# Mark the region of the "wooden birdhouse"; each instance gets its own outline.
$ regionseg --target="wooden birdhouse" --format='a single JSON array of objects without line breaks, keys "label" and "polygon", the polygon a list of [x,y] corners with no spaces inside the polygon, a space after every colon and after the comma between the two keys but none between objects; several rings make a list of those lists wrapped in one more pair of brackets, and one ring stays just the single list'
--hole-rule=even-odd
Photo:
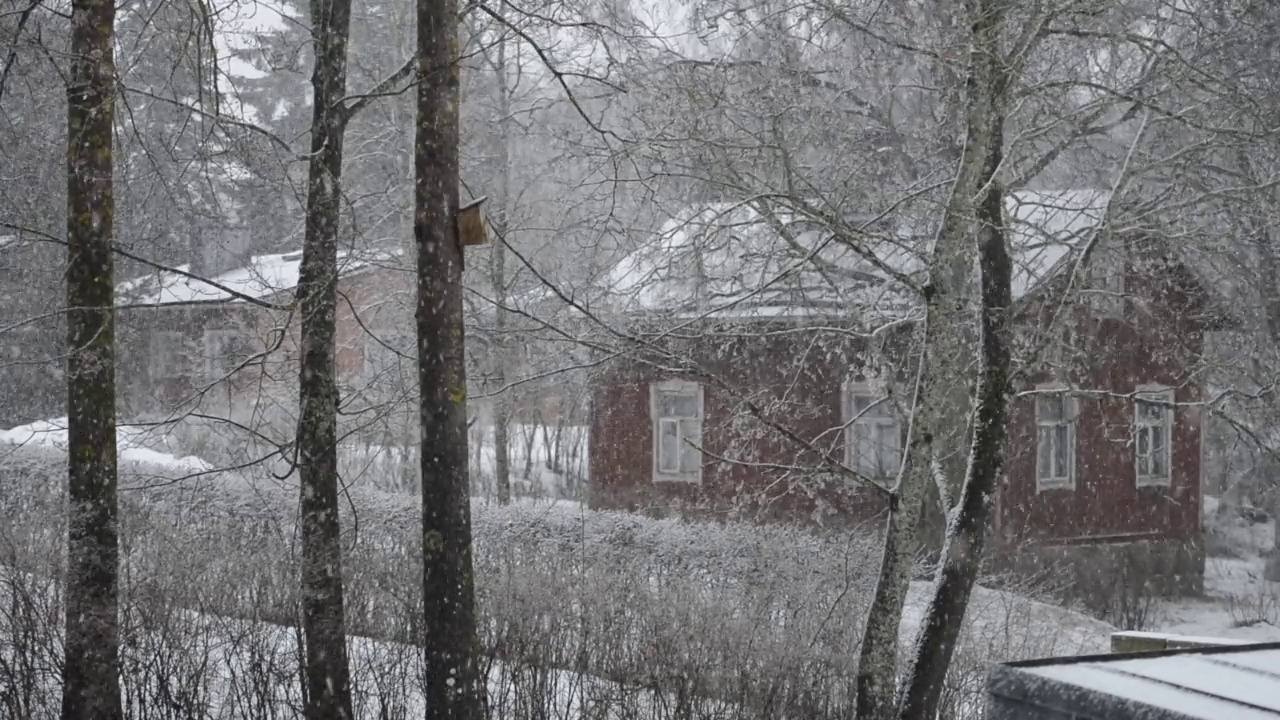
[{"label": "wooden birdhouse", "polygon": [[489,242],[482,206],[488,197],[482,196],[471,201],[459,208],[457,223],[457,231],[460,244],[464,247],[484,245]]}]

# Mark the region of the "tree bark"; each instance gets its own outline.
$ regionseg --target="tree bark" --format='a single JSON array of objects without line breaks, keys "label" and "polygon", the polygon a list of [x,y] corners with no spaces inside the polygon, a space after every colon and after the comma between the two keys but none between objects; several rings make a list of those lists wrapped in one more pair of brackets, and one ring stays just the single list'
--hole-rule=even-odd
[{"label": "tree bark", "polygon": [[115,406],[113,243],[114,206],[113,183],[114,60],[113,45],[115,6],[111,0],[75,0],[72,4],[71,68],[68,88],[67,199],[67,393],[69,497],[62,716],[64,720],[116,720],[122,717],[118,639],[118,517]]},{"label": "tree bark", "polygon": [[305,234],[298,290],[301,326],[300,409],[298,440],[299,457],[302,563],[303,631],[305,643],[305,717],[309,720],[349,720],[353,717],[349,667],[346,645],[338,489],[337,428],[338,397],[335,350],[338,269],[337,242],[340,218],[340,190],[345,118],[338,101],[346,94],[346,52],[350,21],[351,0],[311,0],[312,29],[315,58],[312,78],[313,106]]},{"label": "tree bark", "polygon": [[498,39],[495,60],[491,65],[497,77],[498,96],[498,112],[497,191],[500,208],[494,229],[497,236],[490,248],[490,277],[493,295],[496,302],[494,322],[494,383],[499,392],[494,400],[493,419],[495,454],[495,482],[499,504],[509,504],[511,500],[511,475],[509,430],[511,414],[511,392],[506,389],[509,354],[509,339],[507,335],[507,289],[505,244],[510,233],[510,95],[506,59],[507,39]]},{"label": "tree bark", "polygon": [[[966,134],[957,174],[930,260],[930,282],[926,294],[926,315],[923,332],[924,353],[918,373],[910,444],[889,516],[881,570],[864,634],[858,677],[857,717],[875,720],[893,717],[901,706],[897,689],[897,653],[901,619],[915,551],[919,548],[923,514],[933,508],[922,506],[927,498],[938,498],[945,507],[951,504],[953,493],[963,497],[971,483],[961,484],[949,478],[971,473],[973,457],[964,465],[965,450],[973,451],[973,438],[966,449],[969,396],[953,379],[967,364],[975,333],[967,332],[974,304],[970,299],[975,235],[985,238],[994,206],[995,229],[1000,227],[1003,197],[991,181],[999,160],[1002,118],[996,118],[990,83],[1002,59],[985,43],[998,32],[1001,16],[990,11],[1002,0],[975,0],[982,7],[975,10],[971,39],[972,47]],[[944,540],[943,557],[957,549]],[[979,310],[978,317],[985,331],[986,314]],[[940,506],[936,512],[945,518],[949,508]],[[981,192],[983,200],[977,208],[974,201]],[[990,340],[978,332],[979,344]],[[961,606],[967,605],[967,590]]]},{"label": "tree bark", "polygon": [[1003,459],[1011,358],[1004,329],[1011,304],[1011,264],[1003,228],[1003,190],[996,177],[1003,155],[1004,98],[1009,84],[1009,71],[1002,53],[1000,39],[1004,16],[1004,0],[975,0],[972,9],[970,76],[968,82],[968,138],[966,156],[972,155],[979,170],[974,195],[979,195],[975,215],[979,284],[977,361],[980,373],[975,391],[975,419],[967,468],[948,527],[934,591],[904,685],[900,710],[900,718],[935,718],[945,677],[959,637],[967,607],[981,565],[991,507]]},{"label": "tree bark", "polygon": [[416,319],[419,355],[423,536],[423,584],[426,717],[430,720],[480,720],[483,714],[477,645],[470,519],[462,281],[463,255],[457,232],[459,169],[459,80],[457,60],[457,0],[417,0],[418,55],[415,154],[415,241],[417,252],[417,300]]}]

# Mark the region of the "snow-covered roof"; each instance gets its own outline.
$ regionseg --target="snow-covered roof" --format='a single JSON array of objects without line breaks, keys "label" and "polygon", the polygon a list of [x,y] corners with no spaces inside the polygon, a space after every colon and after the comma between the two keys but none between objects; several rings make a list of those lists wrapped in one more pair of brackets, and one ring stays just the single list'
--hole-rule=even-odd
[{"label": "snow-covered roof", "polygon": [[[145,305],[187,304],[202,302],[245,302],[242,296],[258,299],[266,299],[282,293],[292,293],[298,285],[302,253],[296,252],[253,256],[248,265],[225,272],[206,280],[191,277],[182,273],[191,273],[189,264],[176,267],[179,272],[168,271],[152,273],[118,284],[116,288],[116,304]],[[379,263],[389,263],[402,253],[396,250],[366,250],[356,252],[340,251],[338,260],[340,274],[346,275]],[[239,296],[228,293],[224,288],[235,291]]]},{"label": "snow-covered roof", "polygon": [[[780,211],[767,218],[750,204],[715,203],[687,208],[665,223],[652,239],[618,263],[608,276],[610,291],[625,312],[668,312],[678,316],[727,318],[848,317],[856,311],[862,321],[872,323],[905,317],[920,305],[910,285],[924,279],[925,238],[892,233],[857,250],[820,226]],[[1098,191],[1015,192],[1006,199],[1009,247],[1014,265],[1013,292],[1016,299],[1028,294],[1064,265],[1064,260],[1087,239],[1102,217],[1107,195]]]},{"label": "snow-covered roof", "polygon": [[1090,716],[1165,718],[1187,720],[1276,720],[1280,715],[1280,645],[1272,643],[1251,646],[1203,649],[1169,654],[1100,656],[1034,661],[997,666],[990,683],[998,699],[1008,697],[1034,717],[1038,708],[1053,708],[1055,716],[1079,716],[1071,713],[1086,713]]}]

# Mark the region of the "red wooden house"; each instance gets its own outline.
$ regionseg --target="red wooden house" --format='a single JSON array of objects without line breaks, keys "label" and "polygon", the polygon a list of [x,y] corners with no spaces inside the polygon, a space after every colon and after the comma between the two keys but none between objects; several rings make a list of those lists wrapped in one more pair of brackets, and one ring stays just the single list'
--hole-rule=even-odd
[{"label": "red wooden house", "polygon": [[[195,406],[216,403],[223,407],[271,394],[297,392],[299,317],[295,302],[301,252],[253,256],[246,264],[217,272],[180,266],[177,272],[152,273],[118,285],[121,408],[128,415],[168,414]],[[398,373],[398,353],[412,351],[412,275],[402,266],[398,251],[372,250],[340,252],[339,296],[336,322],[337,362],[340,379],[351,389],[367,389],[389,373]]]},{"label": "red wooden house", "polygon": [[[922,311],[907,287],[924,269],[907,232],[883,232],[866,253],[784,213],[765,217],[746,204],[693,208],[667,223],[651,242],[619,263],[611,279],[624,315],[641,341],[634,352],[597,373],[593,384],[590,506],[598,508],[843,525],[867,520],[882,512],[873,497],[830,467],[833,458],[866,477],[885,478],[897,472],[907,409],[893,401],[910,393],[888,391],[909,375],[910,324]],[[1202,414],[1197,373],[1205,331],[1212,326],[1206,293],[1189,269],[1151,237],[1100,240],[1080,299],[1069,306],[1048,354],[1011,402],[1004,477],[996,503],[993,557],[1018,566],[1058,557],[1093,562],[1140,557],[1183,590],[1197,588],[1203,575],[1200,508]],[[1095,234],[1106,197],[1095,191],[1011,194],[1007,204],[1021,358],[1062,298],[1062,288],[1080,250]]]}]

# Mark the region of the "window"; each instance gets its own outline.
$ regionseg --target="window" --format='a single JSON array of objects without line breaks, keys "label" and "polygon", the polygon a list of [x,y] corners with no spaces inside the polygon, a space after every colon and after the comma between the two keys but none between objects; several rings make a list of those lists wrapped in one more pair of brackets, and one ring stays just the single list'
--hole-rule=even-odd
[{"label": "window", "polygon": [[654,453],[654,480],[661,481],[700,482],[702,465],[701,455],[702,431],[702,388],[698,383],[674,381],[651,385],[651,417],[653,421]]},{"label": "window", "polygon": [[876,394],[864,386],[849,386],[846,391],[845,410],[846,424],[845,461],[848,466],[863,476],[871,478],[885,478],[897,475],[901,460],[901,435],[900,424],[893,404],[886,398]]},{"label": "window", "polygon": [[152,380],[180,378],[189,374],[189,358],[186,351],[184,336],[180,333],[174,332],[160,331],[153,334],[151,340],[150,372]]},{"label": "window", "polygon": [[1135,399],[1135,423],[1134,434],[1136,469],[1136,482],[1138,486],[1171,485],[1171,437],[1173,414],[1174,393],[1173,389],[1140,389]]},{"label": "window", "polygon": [[1037,490],[1065,488],[1072,490],[1075,486],[1075,400],[1063,389],[1050,389],[1047,393],[1036,395],[1037,453]]},{"label": "window", "polygon": [[205,349],[206,369],[209,381],[218,381],[226,378],[238,369],[255,354],[251,338],[246,334],[236,330],[215,330],[205,332]]}]

